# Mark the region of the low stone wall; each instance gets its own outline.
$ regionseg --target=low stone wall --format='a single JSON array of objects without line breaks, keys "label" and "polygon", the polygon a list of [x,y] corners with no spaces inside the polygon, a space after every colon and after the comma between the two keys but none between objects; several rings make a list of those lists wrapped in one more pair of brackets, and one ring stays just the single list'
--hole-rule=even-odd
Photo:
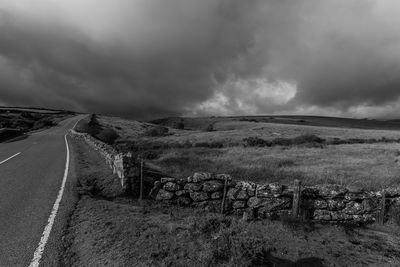
[{"label": "low stone wall", "polygon": [[[282,185],[275,183],[261,185],[247,182],[234,182],[228,174],[213,175],[209,173],[197,173],[185,179],[169,178],[163,178],[155,183],[150,195],[155,199],[178,205],[195,207],[205,209],[211,212],[221,212],[222,207],[224,213],[241,215],[246,211],[251,216],[262,218],[272,218],[292,214],[294,187]],[[376,192],[367,191],[360,188],[331,185],[303,187],[300,190],[301,199],[300,203],[300,216],[313,221],[366,223],[376,221],[384,205],[381,199],[385,199],[385,210],[389,210],[395,207],[400,207],[400,188],[394,188]]]},{"label": "low stone wall", "polygon": [[94,138],[90,135],[85,133],[81,133],[71,130],[71,136],[76,138],[80,138],[84,140],[90,147],[97,151],[104,160],[111,170],[112,169],[113,173],[117,175],[120,180],[121,185],[124,190],[128,190],[129,177],[130,178],[135,167],[131,154],[127,154],[119,153],[111,146],[104,143]]}]

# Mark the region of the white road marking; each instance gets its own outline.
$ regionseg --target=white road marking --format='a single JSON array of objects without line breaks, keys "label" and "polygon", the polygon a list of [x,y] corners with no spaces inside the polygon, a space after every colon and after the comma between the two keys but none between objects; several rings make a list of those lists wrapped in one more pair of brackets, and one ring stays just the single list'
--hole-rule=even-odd
[{"label": "white road marking", "polygon": [[53,207],[52,211],[48,219],[48,221],[43,233],[41,239],[35,252],[32,260],[29,266],[30,267],[38,267],[45,248],[47,242],[49,238],[55,219],[57,213],[62,199],[65,187],[66,181],[68,176],[69,164],[70,156],[68,143],[67,138],[67,133],[64,137],[67,150],[67,155],[64,174],[61,187],[58,193],[58,195]]},{"label": "white road marking", "polygon": [[22,153],[20,152],[19,152],[14,155],[0,162],[0,165],[15,157],[19,155],[20,154]]}]

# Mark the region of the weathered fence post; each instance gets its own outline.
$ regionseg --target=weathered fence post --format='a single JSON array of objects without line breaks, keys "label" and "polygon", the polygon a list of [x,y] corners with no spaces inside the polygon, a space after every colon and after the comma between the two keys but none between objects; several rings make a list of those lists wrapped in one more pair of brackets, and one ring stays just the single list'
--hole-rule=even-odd
[{"label": "weathered fence post", "polygon": [[225,210],[226,195],[227,193],[227,182],[228,178],[226,177],[225,176],[224,186],[223,197],[221,205],[221,214],[224,214]]},{"label": "weathered fence post", "polygon": [[144,163],[143,158],[140,158],[141,162],[140,163],[140,191],[139,196],[140,204],[142,204],[143,198],[143,171]]},{"label": "weathered fence post", "polygon": [[379,224],[383,225],[385,220],[386,204],[386,192],[384,189],[382,192],[382,199],[380,205],[381,205],[380,210],[379,216],[378,220]]},{"label": "weathered fence post", "polygon": [[301,181],[300,181],[296,179],[297,180],[294,180],[293,200],[292,211],[292,216],[296,218],[298,217],[300,209],[301,195]]}]

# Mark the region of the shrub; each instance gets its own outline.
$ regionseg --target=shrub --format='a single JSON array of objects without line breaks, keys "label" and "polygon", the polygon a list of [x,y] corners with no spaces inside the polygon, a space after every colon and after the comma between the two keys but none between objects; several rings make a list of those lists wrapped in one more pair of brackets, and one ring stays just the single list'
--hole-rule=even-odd
[{"label": "shrub", "polygon": [[256,119],[242,118],[238,121],[240,121],[255,122],[257,123],[260,122]]},{"label": "shrub", "polygon": [[249,138],[244,138],[243,141],[244,146],[248,147],[259,146],[259,147],[270,146],[272,145],[270,141],[265,140],[258,137],[247,137]]},{"label": "shrub", "polygon": [[199,147],[216,148],[223,148],[224,146],[222,142],[216,141],[212,141],[214,142],[202,142],[194,143],[193,146],[195,147]]},{"label": "shrub", "polygon": [[293,139],[285,138],[276,138],[272,140],[272,145],[289,146],[293,144]]},{"label": "shrub", "polygon": [[32,113],[28,112],[22,112],[21,115],[21,117],[31,119],[33,118]]},{"label": "shrub", "polygon": [[108,144],[113,144],[118,137],[119,137],[115,130],[108,128],[107,128],[100,130],[100,131],[95,137],[103,142],[107,143]]},{"label": "shrub", "polygon": [[95,127],[100,126],[100,124],[97,119],[97,115],[96,114],[92,114],[90,117],[89,122],[90,123],[88,123],[90,127]]},{"label": "shrub", "polygon": [[52,120],[48,119],[43,119],[36,121],[33,126],[32,129],[34,130],[42,128],[54,126],[55,124]]},{"label": "shrub", "polygon": [[76,124],[75,129],[77,132],[86,133],[90,132],[89,131],[89,125],[87,121],[82,120],[80,121]]},{"label": "shrub", "polygon": [[145,131],[145,136],[154,137],[165,136],[167,135],[169,131],[167,127],[161,126],[155,126],[157,127],[153,127]]},{"label": "shrub", "polygon": [[173,128],[178,129],[184,129],[185,126],[184,125],[183,121],[178,121],[180,122],[174,122],[173,127]]},{"label": "shrub", "polygon": [[294,138],[293,141],[294,144],[298,144],[315,143],[324,143],[325,141],[325,139],[323,139],[315,135],[311,134],[305,134]]},{"label": "shrub", "polygon": [[17,129],[0,129],[0,142],[1,142],[8,139],[19,135],[22,134],[22,131]]},{"label": "shrub", "polygon": [[[24,130],[28,130],[33,127],[35,122],[30,120],[22,119],[14,119],[9,121],[10,123],[9,127],[8,125],[7,127],[20,129]],[[34,128],[37,129],[39,128]],[[37,126],[39,126],[38,124]]]},{"label": "shrub", "polygon": [[212,123],[208,125],[205,130],[206,131],[208,132],[215,131],[214,126],[214,124]]},{"label": "shrub", "polygon": [[92,114],[90,117],[88,124],[87,131],[87,133],[93,136],[96,136],[100,132],[102,128],[99,122],[98,122],[96,114]]}]

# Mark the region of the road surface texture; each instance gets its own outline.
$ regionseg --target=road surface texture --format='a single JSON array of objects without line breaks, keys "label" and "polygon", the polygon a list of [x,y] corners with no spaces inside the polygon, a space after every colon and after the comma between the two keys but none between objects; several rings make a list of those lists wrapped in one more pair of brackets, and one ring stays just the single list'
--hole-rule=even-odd
[{"label": "road surface texture", "polygon": [[[62,250],[62,233],[76,200],[76,196],[73,189],[75,185],[74,159],[69,157],[69,168],[66,168],[67,158],[67,150],[65,136],[70,129],[84,116],[77,116],[62,121],[58,126],[34,133],[0,144],[0,266],[39,266],[58,266],[58,255]],[[60,205],[55,204],[57,199],[61,199]],[[46,232],[51,234],[46,238]]]}]

